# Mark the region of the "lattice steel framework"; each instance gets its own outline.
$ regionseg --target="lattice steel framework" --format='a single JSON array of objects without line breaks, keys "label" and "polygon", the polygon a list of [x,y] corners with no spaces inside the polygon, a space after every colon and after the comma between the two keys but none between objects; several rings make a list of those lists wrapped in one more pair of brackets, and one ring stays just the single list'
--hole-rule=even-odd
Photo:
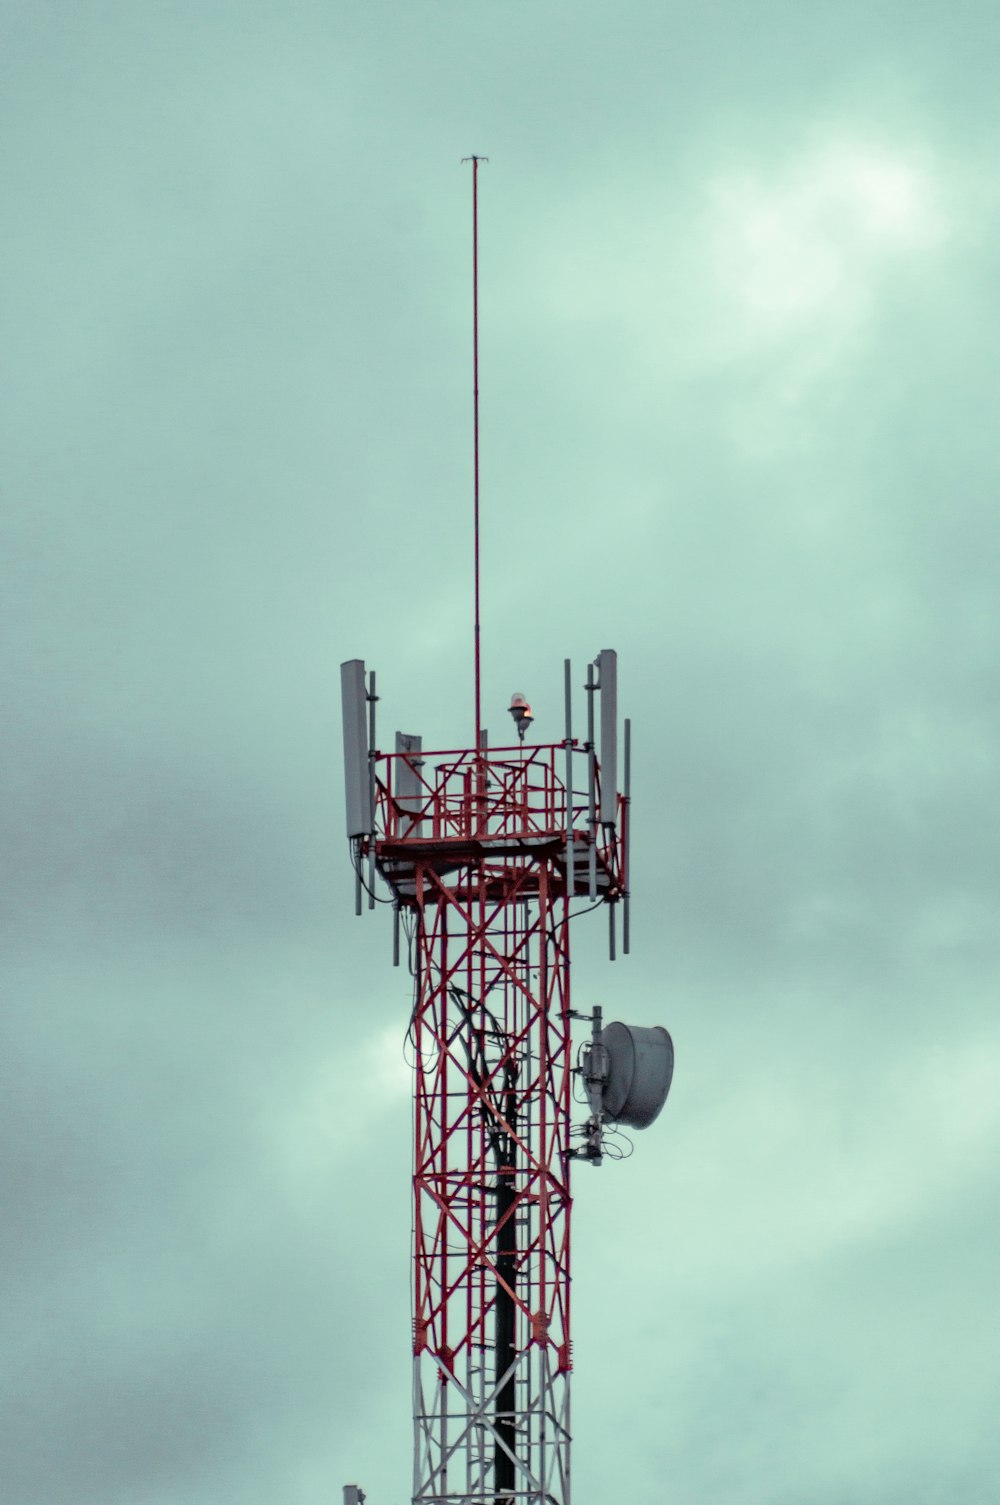
[{"label": "lattice steel framework", "polygon": [[[372,756],[374,835],[356,839],[356,861],[376,867],[390,887],[408,937],[415,992],[410,1037],[415,1060],[413,1305],[414,1501],[426,1505],[570,1505],[570,1116],[572,1073],[569,922],[573,897],[616,900],[626,893],[627,799],[617,798],[618,821],[602,825],[594,815],[600,780],[592,743],[581,749],[568,735],[565,743],[531,748]],[[587,794],[573,793],[573,769],[585,759]]]}]

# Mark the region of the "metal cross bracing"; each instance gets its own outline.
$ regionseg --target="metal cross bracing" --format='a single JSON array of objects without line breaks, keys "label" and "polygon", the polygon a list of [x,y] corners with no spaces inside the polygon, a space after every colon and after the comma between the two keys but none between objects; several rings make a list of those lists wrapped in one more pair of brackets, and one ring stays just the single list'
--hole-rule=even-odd
[{"label": "metal cross bracing", "polygon": [[[571,1036],[569,924],[573,897],[614,901],[625,894],[627,800],[618,797],[615,825],[595,819],[596,758],[569,738],[564,743],[524,748],[373,756],[374,835],[357,840],[357,859],[368,858],[389,885],[407,934],[415,994],[409,1034],[415,1066],[413,1213],[414,1502],[429,1505],[570,1505],[570,1113],[574,1060]],[[574,769],[587,759],[584,793],[573,790]]]},{"label": "metal cross bracing", "polygon": [[[416,949],[419,984],[411,1037],[416,1057],[414,1196],[414,1289],[415,1427],[425,1450],[414,1485],[415,1500],[565,1499],[557,1481],[567,1473],[569,1336],[569,1111],[572,1061],[569,1034],[565,902],[550,898],[550,863],[531,859],[506,872],[470,870],[455,888],[418,862]],[[496,881],[508,888],[505,897],[487,896]]]}]

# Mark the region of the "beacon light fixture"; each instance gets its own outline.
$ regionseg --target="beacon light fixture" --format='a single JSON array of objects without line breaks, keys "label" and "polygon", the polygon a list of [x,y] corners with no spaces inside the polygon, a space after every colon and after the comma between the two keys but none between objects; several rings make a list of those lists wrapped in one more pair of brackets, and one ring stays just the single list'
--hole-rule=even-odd
[{"label": "beacon light fixture", "polygon": [[534,718],[531,708],[525,696],[519,692],[515,692],[512,696],[509,711],[515,723],[520,741],[523,742],[526,730]]}]

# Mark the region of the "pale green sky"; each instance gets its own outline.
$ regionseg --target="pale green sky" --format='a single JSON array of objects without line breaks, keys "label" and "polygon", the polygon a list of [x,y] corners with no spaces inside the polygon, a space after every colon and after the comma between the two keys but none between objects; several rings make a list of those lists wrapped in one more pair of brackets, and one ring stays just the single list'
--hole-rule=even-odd
[{"label": "pale green sky", "polygon": [[441,1],[0,1],[3,587],[5,666],[2,1352],[4,1505],[328,1505],[355,1478],[375,1505],[402,1505],[409,1493],[408,1078],[400,1056],[409,999],[381,914],[356,923],[343,829],[337,665],[357,655],[378,669],[383,729],[421,730],[428,746],[466,741],[471,717],[469,171],[461,157],[485,152],[481,194],[485,705],[498,727],[513,688],[530,693],[539,739],[560,736],[562,663],[614,645],[636,738],[634,957],[609,966],[601,922],[574,935],[576,1002],[672,1029],[678,1062],[670,1105],[627,1164],[578,1175],[575,1232],[575,1505],[987,1505],[1000,1479],[1000,1326],[996,1321],[998,1098],[998,743],[997,278],[1000,21],[994,5]]}]

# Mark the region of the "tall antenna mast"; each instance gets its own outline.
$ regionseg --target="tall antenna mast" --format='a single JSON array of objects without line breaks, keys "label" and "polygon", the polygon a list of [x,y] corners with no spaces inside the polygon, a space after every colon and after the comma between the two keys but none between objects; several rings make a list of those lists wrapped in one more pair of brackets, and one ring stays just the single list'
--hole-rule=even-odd
[{"label": "tall antenna mast", "polygon": [[[401,1008],[414,1074],[412,1212],[413,1505],[570,1505],[571,1255],[571,1167],[622,1156],[618,1125],[645,1128],[657,1117],[668,1092],[673,1066],[672,1043],[664,1028],[604,1023],[602,1007],[581,1011],[571,1006],[570,929],[575,916],[604,903],[609,911],[609,955],[615,958],[615,914],[623,908],[624,954],[629,951],[630,723],[625,721],[624,792],[618,789],[617,654],[605,648],[587,668],[587,741],[573,737],[572,664],[564,660],[565,736],[545,744],[523,742],[533,716],[523,693],[512,696],[518,746],[484,746],[480,684],[477,177],[481,156],[473,158],[473,283],[475,655],[475,747],[426,752],[422,733],[396,731],[394,754],[378,750],[375,677],[358,658],[341,665],[347,831],[355,873],[357,914],[367,885],[372,908],[379,879],[393,907],[393,965],[407,961],[413,987]],[[582,1025],[590,1036],[581,1053],[573,1032]]]},{"label": "tall antenna mast", "polygon": [[478,370],[478,165],[487,158],[474,155],[463,160],[472,162],[473,208],[473,372],[474,426],[474,671],[475,693],[475,750],[480,749],[482,741],[480,647],[480,491],[479,468],[479,393]]}]

